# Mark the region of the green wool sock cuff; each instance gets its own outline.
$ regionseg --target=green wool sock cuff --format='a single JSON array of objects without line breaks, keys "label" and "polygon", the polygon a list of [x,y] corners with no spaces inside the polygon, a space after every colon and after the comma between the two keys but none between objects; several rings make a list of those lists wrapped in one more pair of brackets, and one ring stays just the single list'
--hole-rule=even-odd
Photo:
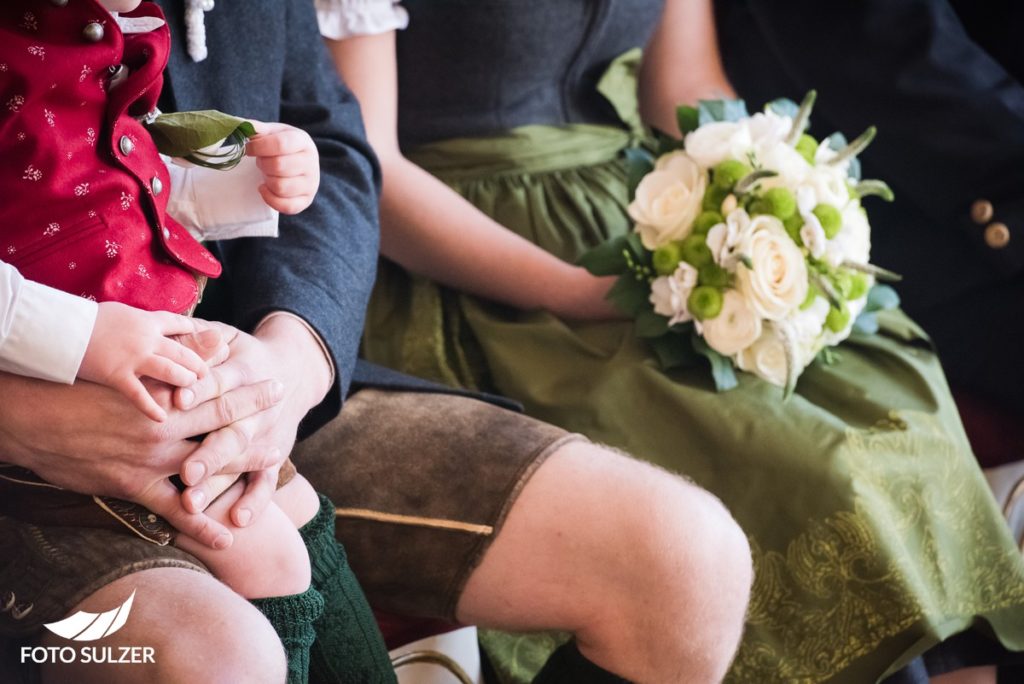
[{"label": "green wool sock cuff", "polygon": [[313,640],[312,624],[321,617],[324,611],[324,600],[320,593],[311,587],[303,593],[286,596],[252,599],[251,603],[264,615],[275,629],[283,642],[307,642],[307,649]]},{"label": "green wool sock cuff", "polygon": [[335,540],[335,507],[328,497],[319,494],[320,507],[314,518],[300,528],[299,532],[308,550],[311,566],[313,586],[318,586],[338,571],[347,562],[342,546]]},{"label": "green wool sock cuff", "polygon": [[564,682],[586,682],[590,684],[628,684],[628,681],[603,669],[589,660],[580,653],[574,640],[564,644],[555,651],[545,664],[541,671],[533,680],[533,684],[556,684]]}]

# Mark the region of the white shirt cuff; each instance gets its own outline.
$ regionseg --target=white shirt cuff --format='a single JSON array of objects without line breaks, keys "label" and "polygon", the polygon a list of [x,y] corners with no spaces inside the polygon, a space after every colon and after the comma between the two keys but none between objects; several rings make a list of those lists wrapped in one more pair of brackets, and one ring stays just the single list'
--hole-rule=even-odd
[{"label": "white shirt cuff", "polygon": [[334,40],[342,40],[350,37],[379,34],[406,28],[409,20],[407,11],[394,0],[316,0],[315,4],[320,30],[323,37]]},{"label": "white shirt cuff", "polygon": [[14,374],[67,384],[74,383],[92,333],[98,310],[97,303],[30,281],[22,280],[13,301],[13,315],[6,317],[7,330],[0,330],[0,370]]},{"label": "white shirt cuff", "polygon": [[198,240],[225,240],[246,237],[278,237],[279,213],[267,205],[257,190],[265,180],[253,157],[244,157],[237,166],[229,170],[218,170],[191,165],[184,165],[163,156],[169,172],[171,188],[166,211]]}]

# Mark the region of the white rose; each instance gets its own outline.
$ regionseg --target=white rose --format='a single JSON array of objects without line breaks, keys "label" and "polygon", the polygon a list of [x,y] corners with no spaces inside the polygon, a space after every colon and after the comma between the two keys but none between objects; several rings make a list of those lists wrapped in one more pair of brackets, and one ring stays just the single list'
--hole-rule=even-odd
[{"label": "white rose", "polygon": [[769,320],[782,320],[805,300],[808,289],[808,276],[806,264],[803,254],[786,232],[780,220],[773,216],[761,215],[751,221],[750,230],[739,246],[738,252],[750,259],[752,270],[741,264],[737,266],[737,285],[739,290],[759,315]]},{"label": "white rose", "polygon": [[654,307],[654,312],[670,318],[669,325],[690,321],[693,317],[688,310],[687,302],[690,295],[697,284],[699,271],[687,262],[681,262],[672,275],[659,277],[652,282],[649,300]]},{"label": "white rose", "polygon": [[753,146],[748,120],[734,122],[715,122],[703,125],[686,135],[684,142],[686,153],[703,168],[709,169],[728,159],[745,160],[745,155]]},{"label": "white rose", "polygon": [[807,247],[811,255],[816,259],[820,259],[826,252],[828,245],[828,241],[825,233],[820,221],[815,214],[809,212],[802,215],[804,223],[800,230],[800,235],[804,245]]},{"label": "white rose", "polygon": [[646,248],[653,250],[675,240],[680,240],[688,236],[695,220],[701,211],[701,206],[707,182],[706,175],[694,161],[683,152],[674,152],[663,156],[657,161],[655,169],[644,177],[637,188],[634,200],[629,206],[628,211]]},{"label": "white rose", "polygon": [[752,310],[743,296],[731,288],[724,293],[722,309],[717,317],[700,322],[698,331],[710,347],[722,355],[731,357],[746,348],[759,338],[762,332],[762,322],[760,317]]},{"label": "white rose", "polygon": [[750,372],[773,384],[781,387],[785,387],[787,376],[787,362],[784,341],[773,325],[767,324],[763,333],[752,345],[738,353],[736,357],[737,366],[743,370]]}]

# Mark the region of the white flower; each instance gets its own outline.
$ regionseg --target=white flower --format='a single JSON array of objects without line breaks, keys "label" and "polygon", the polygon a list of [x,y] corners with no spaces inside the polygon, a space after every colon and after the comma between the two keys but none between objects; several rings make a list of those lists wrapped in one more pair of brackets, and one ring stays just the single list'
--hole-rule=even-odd
[{"label": "white flower", "polygon": [[674,273],[669,276],[664,276],[657,278],[652,282],[649,300],[654,307],[654,312],[670,318],[669,325],[690,321],[693,317],[688,310],[687,303],[689,297],[698,282],[698,271],[693,266],[686,262],[680,262]]},{"label": "white flower", "polygon": [[713,258],[716,264],[730,271],[734,270],[737,259],[737,247],[750,231],[752,222],[748,213],[742,209],[738,209],[728,214],[724,223],[717,224],[710,229],[706,238],[706,243],[712,253]]},{"label": "white flower", "polygon": [[707,182],[706,175],[689,156],[682,152],[674,152],[663,156],[658,160],[654,170],[644,177],[637,188],[634,200],[629,206],[628,211],[631,217],[637,224],[636,228],[645,247],[653,250],[670,242],[687,237],[692,229],[693,223],[701,211],[701,205]]},{"label": "white flower", "polygon": [[712,168],[721,162],[730,159],[745,160],[745,155],[753,145],[749,124],[745,121],[737,122],[715,122],[703,125],[686,135],[684,142],[686,152],[703,168]]},{"label": "white flower", "polygon": [[760,215],[751,221],[750,229],[738,248],[739,254],[749,258],[752,269],[742,264],[737,266],[737,287],[758,315],[769,320],[782,320],[805,300],[808,288],[808,275],[805,259],[801,251],[787,234],[780,220],[772,216]]},{"label": "white flower", "polygon": [[782,387],[786,384],[788,368],[784,341],[780,333],[773,324],[766,324],[761,336],[751,345],[737,354],[736,363],[740,369],[750,372],[775,385]]},{"label": "white flower", "polygon": [[845,172],[834,166],[825,165],[813,167],[802,181],[802,185],[815,190],[816,203],[826,203],[841,209],[849,203],[850,199],[847,183],[848,177]]},{"label": "white flower", "polygon": [[870,258],[871,244],[871,231],[867,216],[859,202],[850,202],[842,212],[842,228],[836,236],[833,241],[841,247],[844,258],[857,263],[868,263]]},{"label": "white flower", "polygon": [[819,259],[825,254],[828,243],[826,235],[819,219],[812,213],[809,212],[802,216],[804,223],[800,231],[800,235],[804,245],[807,247],[810,253],[814,258]]},{"label": "white flower", "polygon": [[760,337],[762,330],[762,320],[751,308],[743,296],[737,291],[730,289],[724,293],[722,309],[717,317],[700,322],[698,330],[710,347],[721,354],[731,357],[749,346]]}]

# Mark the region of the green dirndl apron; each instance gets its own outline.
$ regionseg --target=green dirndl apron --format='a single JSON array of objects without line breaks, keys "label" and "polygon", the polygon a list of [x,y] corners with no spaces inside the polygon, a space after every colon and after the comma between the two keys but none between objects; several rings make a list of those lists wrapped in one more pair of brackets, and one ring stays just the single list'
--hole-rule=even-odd
[{"label": "green dirndl apron", "polygon": [[[875,335],[854,334],[839,349],[839,364],[814,364],[802,375],[795,395],[784,403],[780,389],[743,372],[735,390],[716,394],[706,367],[664,372],[629,322],[567,323],[546,312],[522,312],[454,292],[384,262],[369,311],[363,350],[369,360],[454,385],[497,392],[521,401],[531,415],[615,447],[689,477],[721,498],[747,533],[753,549],[756,577],[745,637],[727,681],[759,684],[832,681],[859,684],[876,681],[951,635],[975,626],[1012,650],[1024,650],[1024,564],[970,450],[938,359],[923,332],[900,311],[880,315],[881,331]],[[599,87],[631,130],[585,125],[524,127],[486,139],[456,139],[427,145],[408,154],[490,217],[557,256],[572,262],[589,247],[630,230],[622,150],[640,138],[633,72],[635,53],[615,61]],[[505,681],[528,681],[558,642],[558,636],[486,633],[482,643]]]}]

